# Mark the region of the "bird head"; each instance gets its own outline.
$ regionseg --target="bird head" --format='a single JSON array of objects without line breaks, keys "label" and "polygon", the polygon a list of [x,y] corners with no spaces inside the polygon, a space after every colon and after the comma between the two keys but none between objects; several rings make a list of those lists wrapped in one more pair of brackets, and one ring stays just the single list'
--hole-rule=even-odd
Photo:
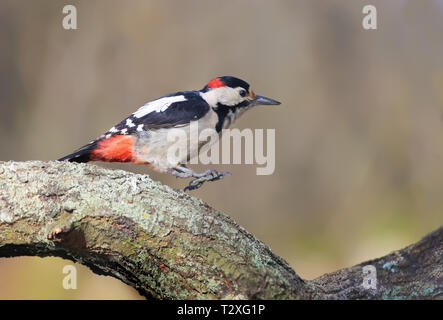
[{"label": "bird head", "polygon": [[237,78],[229,76],[224,76],[215,78],[208,82],[204,88],[201,91],[203,98],[207,101],[209,105],[215,109],[221,108],[240,109],[247,109],[254,106],[261,105],[279,105],[280,102],[260,95],[256,95],[247,82]]}]

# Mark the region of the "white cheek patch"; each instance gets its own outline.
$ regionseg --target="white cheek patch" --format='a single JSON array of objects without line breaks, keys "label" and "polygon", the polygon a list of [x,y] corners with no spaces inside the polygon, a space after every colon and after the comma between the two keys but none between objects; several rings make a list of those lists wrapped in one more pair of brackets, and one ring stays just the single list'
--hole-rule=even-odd
[{"label": "white cheek patch", "polygon": [[137,127],[137,131],[140,132],[144,131],[143,130],[144,124],[139,124]]},{"label": "white cheek patch", "polygon": [[221,87],[212,89],[207,92],[200,94],[206,101],[210,105],[216,109],[218,103],[228,106],[233,106],[238,104],[245,100],[244,98],[239,95],[239,91],[243,88],[237,87],[239,88]]},{"label": "white cheek patch", "polygon": [[242,100],[236,91],[231,89],[224,92],[223,91],[223,95],[219,98],[222,104],[229,106],[231,106],[239,104]]},{"label": "white cheek patch", "polygon": [[150,113],[155,112],[162,112],[166,110],[171,104],[182,101],[186,101],[186,99],[182,94],[178,96],[166,97],[155,100],[150,102],[146,104],[140,108],[134,113],[133,114],[136,118],[140,118]]}]

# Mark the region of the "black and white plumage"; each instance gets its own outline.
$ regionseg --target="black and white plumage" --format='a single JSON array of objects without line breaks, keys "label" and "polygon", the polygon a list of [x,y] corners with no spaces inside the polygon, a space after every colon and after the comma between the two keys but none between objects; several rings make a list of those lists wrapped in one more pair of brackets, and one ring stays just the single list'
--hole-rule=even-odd
[{"label": "black and white plumage", "polygon": [[184,165],[187,161],[198,154],[201,146],[196,150],[197,154],[189,152],[172,164],[167,157],[168,148],[174,143],[167,139],[168,134],[172,128],[181,128],[189,136],[185,143],[189,142],[190,128],[193,123],[197,123],[199,130],[214,129],[218,134],[223,129],[228,127],[244,112],[255,105],[276,105],[281,103],[271,99],[256,95],[250,88],[249,84],[237,78],[226,76],[213,79],[200,91],[184,91],[171,94],[149,102],[141,107],[128,117],[110,129],[103,135],[71,154],[58,160],[62,161],[81,162],[96,161],[119,162],[131,162],[139,164],[145,164],[154,169],[164,173],[169,172],[178,177],[186,178],[190,177],[195,178],[186,189],[196,189],[205,181],[213,181],[221,178],[227,173],[209,170],[201,174],[196,173]]},{"label": "black and white plumage", "polygon": [[151,130],[161,128],[166,128],[177,127],[199,119],[205,115],[209,111],[210,107],[197,91],[184,91],[165,96],[147,103],[131,115],[109,130],[105,135],[110,134],[132,134],[146,130]]}]

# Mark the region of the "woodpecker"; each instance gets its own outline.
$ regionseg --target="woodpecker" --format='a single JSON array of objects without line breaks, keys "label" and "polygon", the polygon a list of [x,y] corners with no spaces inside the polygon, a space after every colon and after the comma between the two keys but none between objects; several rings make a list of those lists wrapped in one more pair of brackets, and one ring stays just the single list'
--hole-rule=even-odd
[{"label": "woodpecker", "polygon": [[280,105],[278,101],[255,94],[248,83],[240,79],[230,76],[216,77],[208,82],[203,89],[196,91],[183,91],[167,95],[147,103],[101,136],[74,152],[58,160],[82,163],[92,161],[119,162],[127,162],[146,165],[157,172],[170,173],[177,177],[193,179],[184,190],[193,190],[198,188],[206,181],[216,181],[231,173],[213,170],[197,173],[186,166],[186,162],[196,156],[208,142],[198,144],[198,149],[193,152],[189,151],[181,158],[172,163],[167,158],[168,149],[174,143],[167,138],[171,129],[178,128],[185,130],[189,138],[190,126],[197,121],[199,131],[207,128],[215,130],[218,138],[222,131],[232,125],[237,118],[247,110],[258,105]]}]

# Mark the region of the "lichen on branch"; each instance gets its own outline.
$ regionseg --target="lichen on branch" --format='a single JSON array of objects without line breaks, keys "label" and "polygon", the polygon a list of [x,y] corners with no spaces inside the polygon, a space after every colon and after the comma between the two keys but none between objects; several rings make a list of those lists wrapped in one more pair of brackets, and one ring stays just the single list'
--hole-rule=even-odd
[{"label": "lichen on branch", "polygon": [[[164,299],[324,299],[441,298],[443,290],[441,280],[442,264],[443,228],[439,229],[418,243],[380,259],[367,262],[376,265],[380,287],[376,290],[367,290],[361,286],[363,264],[326,275],[312,281],[303,281],[284,260],[272,253],[271,249],[226,215],[212,208],[199,199],[151,180],[148,176],[117,170],[104,169],[94,165],[59,162],[11,162],[0,162],[0,256],[5,257],[25,255],[36,256],[59,256],[88,266],[95,273],[113,276],[134,287],[146,298]],[[396,273],[383,267],[395,260]]]}]

